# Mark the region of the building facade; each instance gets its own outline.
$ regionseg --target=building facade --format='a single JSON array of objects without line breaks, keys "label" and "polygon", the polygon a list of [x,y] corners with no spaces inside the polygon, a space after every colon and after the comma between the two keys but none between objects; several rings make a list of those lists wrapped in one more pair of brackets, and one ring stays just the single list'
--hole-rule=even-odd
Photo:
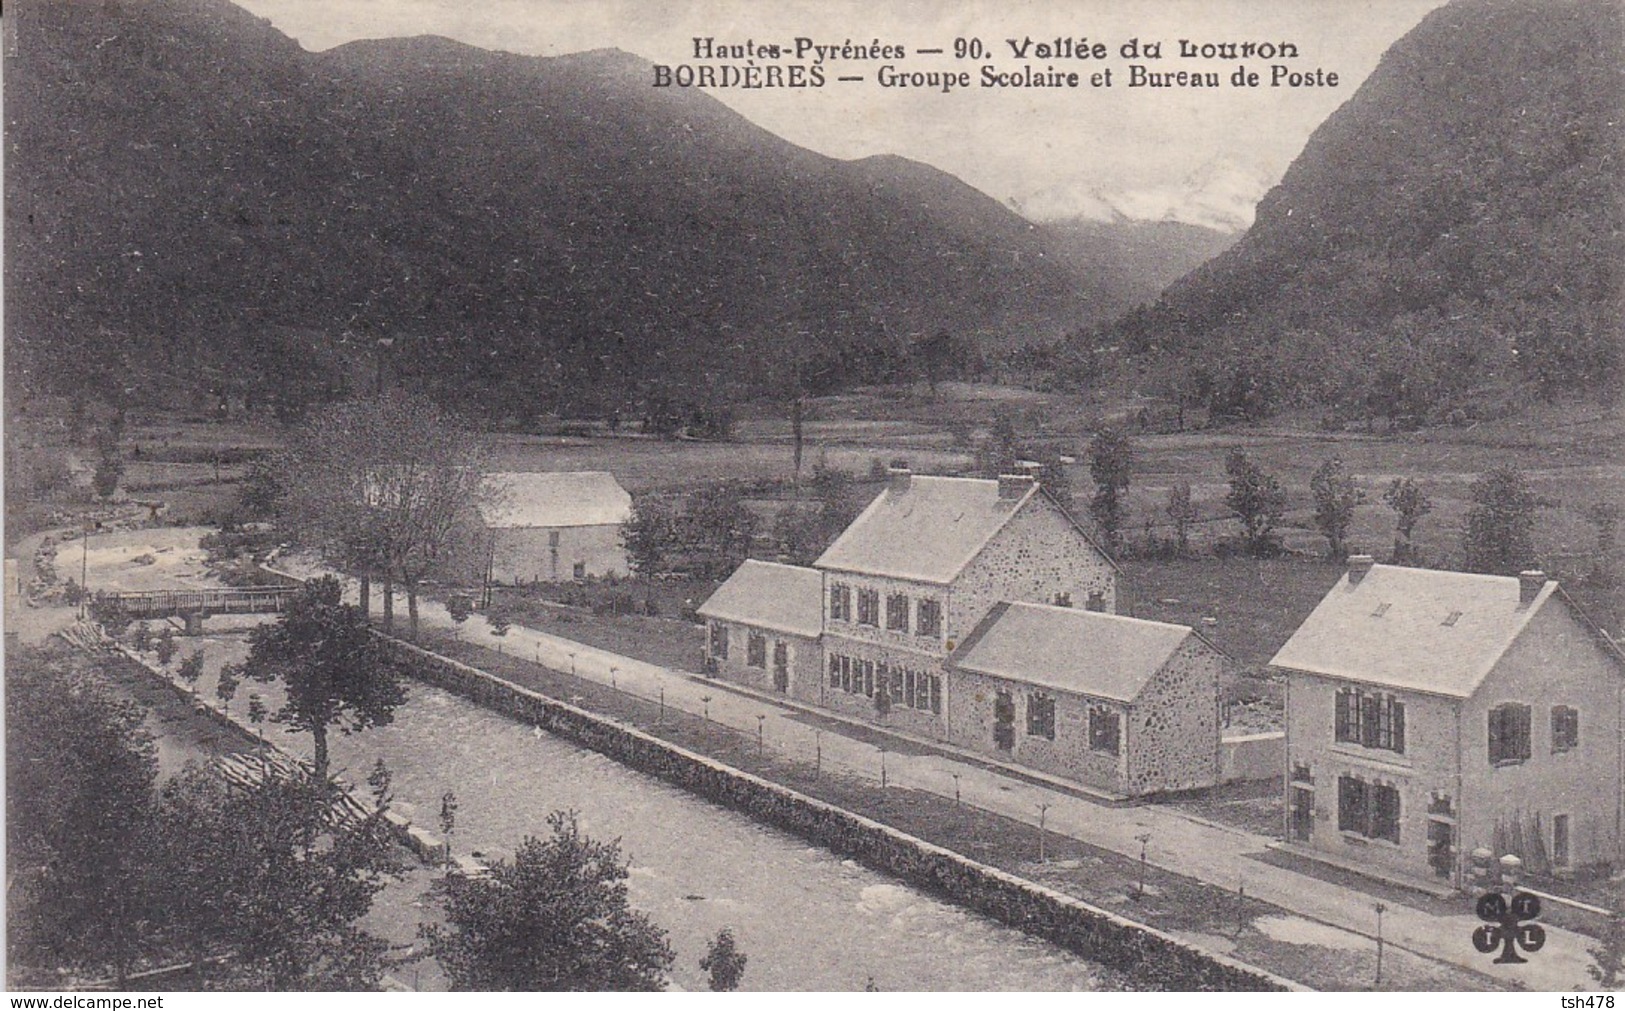
[{"label": "building facade", "polygon": [[1103,792],[1122,797],[1209,787],[1218,782],[1220,758],[1219,686],[1229,659],[1189,627],[1046,605],[1000,603],[949,659],[949,694],[954,700],[947,737],[955,743],[1084,783]]},{"label": "building facade", "polygon": [[486,579],[503,585],[629,575],[628,557],[620,539],[621,527],[631,513],[631,497],[609,472],[548,472],[544,473],[494,473],[487,478],[493,499],[479,510],[487,532]]},{"label": "building facade", "polygon": [[949,712],[954,703],[947,690],[945,660],[999,601],[1024,601],[1111,610],[1115,605],[1116,564],[1029,475],[1006,475],[994,480],[917,476],[903,468],[892,468],[887,487],[814,563],[823,580],[823,642],[826,707],[871,719],[880,716],[903,729],[940,738],[951,738]]},{"label": "building facade", "polygon": [[748,559],[697,611],[707,624],[705,667],[707,671],[759,690],[784,694],[810,704],[819,704],[821,697],[821,578],[814,569]]},{"label": "building facade", "polygon": [[1537,571],[1506,577],[1374,565],[1367,556],[1355,556],[1349,570],[1271,662],[1287,681],[1286,839],[1301,848],[1394,874],[1464,885],[1466,855],[1480,847],[1518,855],[1535,873],[1574,873],[1620,863],[1625,833],[1625,656],[1553,582]]}]

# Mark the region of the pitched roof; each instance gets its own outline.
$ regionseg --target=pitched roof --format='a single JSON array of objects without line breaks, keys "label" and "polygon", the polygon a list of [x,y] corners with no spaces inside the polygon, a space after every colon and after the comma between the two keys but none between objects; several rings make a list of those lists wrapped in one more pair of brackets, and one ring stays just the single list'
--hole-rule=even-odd
[{"label": "pitched roof", "polygon": [[1129,703],[1195,631],[1188,627],[1099,612],[1035,604],[1006,602],[996,605],[950,658],[949,664],[965,670],[1074,693]]},{"label": "pitched roof", "polygon": [[487,526],[495,528],[562,527],[610,525],[623,523],[631,514],[631,498],[610,472],[507,472],[487,474],[487,481],[496,501],[481,506],[481,514]]},{"label": "pitched roof", "polygon": [[810,638],[820,636],[822,628],[822,574],[814,569],[748,559],[727,579],[697,611],[700,616],[741,623]]},{"label": "pitched roof", "polygon": [[1000,499],[996,480],[913,475],[903,491],[887,486],[815,563],[816,567],[944,584],[952,581],[1023,506],[1040,492],[1035,484],[1025,489],[1017,499]]},{"label": "pitched roof", "polygon": [[1559,590],[1555,581],[1547,580],[1529,605],[1520,605],[1520,579],[1512,577],[1375,565],[1352,586],[1346,573],[1270,662],[1272,666],[1331,677],[1460,698],[1470,697],[1532,617]]}]

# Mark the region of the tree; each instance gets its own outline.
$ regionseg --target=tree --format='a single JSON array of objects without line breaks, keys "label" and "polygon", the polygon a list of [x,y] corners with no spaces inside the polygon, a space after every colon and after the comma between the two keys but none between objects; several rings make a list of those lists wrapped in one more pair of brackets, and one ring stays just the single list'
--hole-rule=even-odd
[{"label": "tree", "polygon": [[154,649],[160,665],[167,667],[176,654],[178,650],[172,628],[166,625],[158,637]]},{"label": "tree", "polygon": [[5,709],[8,961],[15,965],[72,968],[92,977],[110,972],[122,982],[137,958],[153,949],[150,914],[162,905],[147,871],[148,815],[157,769],[156,752],[139,707],[114,697],[97,667],[117,659],[87,657],[64,650],[7,649]]},{"label": "tree", "polygon": [[699,963],[701,969],[708,973],[708,984],[710,991],[725,992],[737,990],[742,978],[748,957],[738,950],[732,930],[724,926],[711,942],[706,953]]},{"label": "tree", "polygon": [[240,668],[232,664],[227,664],[222,666],[217,679],[215,690],[215,696],[220,701],[224,711],[229,715],[229,706],[239,687],[241,672]]},{"label": "tree", "polygon": [[702,572],[707,578],[734,571],[748,556],[755,534],[755,517],[745,504],[743,489],[731,482],[708,487],[692,493],[687,501],[682,525],[688,548],[699,555]]},{"label": "tree", "polygon": [[464,623],[471,617],[473,611],[472,602],[466,595],[458,593],[449,597],[446,604],[448,615],[452,620],[459,632]]},{"label": "tree", "polygon": [[322,552],[329,562],[364,578],[363,608],[367,607],[372,576],[384,578],[385,627],[393,628],[393,588],[398,582],[407,592],[411,636],[418,636],[418,588],[426,577],[471,563],[481,542],[478,507],[493,505],[502,493],[485,480],[481,441],[427,399],[393,391],[383,396],[334,404],[314,415],[292,435],[288,452],[279,466],[286,492],[285,513],[299,538]]},{"label": "tree", "polygon": [[1112,546],[1117,546],[1124,519],[1125,507],[1123,496],[1129,486],[1134,463],[1133,446],[1125,432],[1108,426],[1097,432],[1088,449],[1088,458],[1091,476],[1096,486],[1096,492],[1090,504],[1090,512]]},{"label": "tree", "polygon": [[158,845],[154,868],[164,882],[164,931],[171,944],[189,953],[204,988],[268,990],[376,990],[384,972],[387,943],[357,926],[375,896],[402,868],[382,802],[364,817],[339,816],[324,781],[309,775],[263,778],[246,788],[234,786],[208,771],[192,769],[168,782],[159,795],[154,817]]},{"label": "tree", "polygon": [[1189,528],[1199,517],[1192,499],[1191,487],[1188,481],[1178,481],[1169,489],[1164,510],[1174,525],[1178,553],[1183,556],[1189,553]]},{"label": "tree", "polygon": [[1272,554],[1278,547],[1273,531],[1285,510],[1285,495],[1277,479],[1258,466],[1241,449],[1232,449],[1226,459],[1226,472],[1231,486],[1226,498],[1227,506],[1241,522],[1244,542],[1250,552],[1256,556]]},{"label": "tree", "polygon": [[177,670],[177,674],[188,686],[195,696],[198,683],[203,673],[204,658],[202,649],[194,652],[181,662]]},{"label": "tree", "polygon": [[1394,562],[1416,561],[1416,552],[1412,538],[1415,527],[1421,518],[1433,509],[1432,501],[1413,479],[1407,477],[1394,479],[1383,494],[1384,501],[1396,514],[1394,553]]},{"label": "tree", "polygon": [[328,769],[327,732],[334,725],[346,734],[392,722],[394,709],[405,701],[405,691],[379,640],[358,608],[343,603],[340,581],[330,576],[311,581],[289,601],[288,608],[277,623],[258,626],[249,635],[250,653],[244,665],[244,675],[260,682],[281,681],[286,701],[271,718],[312,735],[315,776],[325,783]]},{"label": "tree", "polygon": [[665,571],[669,559],[677,544],[675,516],[669,504],[663,500],[645,497],[635,503],[629,516],[623,523],[620,530],[620,543],[627,552],[629,565],[634,572],[641,576],[648,577]]},{"label": "tree", "polygon": [[1462,542],[1465,570],[1473,572],[1515,574],[1534,562],[1533,535],[1537,501],[1522,473],[1510,466],[1492,470],[1478,478],[1469,489],[1470,506],[1462,530]]},{"label": "tree", "polygon": [[1331,456],[1311,476],[1310,489],[1315,506],[1314,523],[1328,541],[1328,558],[1334,561],[1341,561],[1347,557],[1347,533],[1353,519],[1355,509],[1365,498],[1364,492],[1356,484],[1352,475],[1348,474],[1342,460],[1336,456]]},{"label": "tree", "polygon": [[626,883],[628,873],[617,843],[599,843],[581,834],[574,813],[557,811],[549,817],[550,839],[525,838],[511,860],[497,860],[479,877],[453,870],[431,888],[444,913],[445,924],[419,927],[428,949],[446,972],[453,990],[526,991],[649,991],[663,989],[674,955],[664,931],[628,905]]}]

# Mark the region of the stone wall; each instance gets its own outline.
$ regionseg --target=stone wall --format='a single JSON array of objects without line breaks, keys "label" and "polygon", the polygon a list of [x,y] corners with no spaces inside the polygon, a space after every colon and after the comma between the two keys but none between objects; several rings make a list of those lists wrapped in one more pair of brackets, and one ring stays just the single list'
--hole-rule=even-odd
[{"label": "stone wall", "polygon": [[647,734],[521,688],[476,669],[391,639],[398,659],[415,676],[599,752],[707,798],[842,854],[1097,962],[1128,973],[1133,983],[1150,989],[1243,991],[1295,989],[1292,983],[1236,961],[1202,951],[1178,939],[862,817],[678,747]]},{"label": "stone wall", "polygon": [[[1120,728],[1128,725],[1122,705],[1055,691],[962,670],[950,670],[949,680],[953,702],[947,739],[959,746],[1051,773],[1112,794],[1126,795],[1126,761],[1121,747],[1118,755],[1090,748],[1088,715],[1091,705],[1107,706],[1119,714]],[[1031,691],[1042,690],[1055,700],[1054,739],[1027,734],[1027,709]],[[995,696],[1000,689],[1010,692],[1014,709],[1012,748],[1004,751],[995,745]]]},{"label": "stone wall", "polygon": [[1219,714],[1219,676],[1227,660],[1196,634],[1189,634],[1170,658],[1141,691],[1124,726],[1124,739],[1128,754],[1127,792],[1134,795],[1185,790],[1213,786],[1218,779],[1220,721]]},{"label": "stone wall", "polygon": [[1284,731],[1271,731],[1221,739],[1219,781],[1223,783],[1270,780],[1279,783],[1284,775],[1286,750]]},{"label": "stone wall", "polygon": [[1067,594],[1073,607],[1085,608],[1091,592],[1102,593],[1105,611],[1115,613],[1115,570],[1103,554],[1068,520],[1059,507],[1038,494],[995,536],[952,585],[948,606],[947,639],[959,644],[999,601],[1054,604],[1057,594]]}]

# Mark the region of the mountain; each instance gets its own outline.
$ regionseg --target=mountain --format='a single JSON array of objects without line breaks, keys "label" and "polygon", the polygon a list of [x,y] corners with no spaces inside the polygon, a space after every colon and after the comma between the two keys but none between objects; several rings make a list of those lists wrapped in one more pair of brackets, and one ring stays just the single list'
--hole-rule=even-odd
[{"label": "mountain", "polygon": [[1549,393],[1578,388],[1617,393],[1622,353],[1621,113],[1625,110],[1625,36],[1620,5],[1606,0],[1457,0],[1431,14],[1392,47],[1360,89],[1317,130],[1278,185],[1259,203],[1255,222],[1239,243],[1171,286],[1154,306],[1127,316],[1099,343],[1162,355],[1187,366],[1177,386],[1215,391],[1223,408],[1262,409],[1260,398],[1360,405],[1418,417],[1472,407],[1476,391],[1530,382]]},{"label": "mountain", "polygon": [[1014,208],[1031,220],[1048,223],[1096,222],[1177,223],[1223,233],[1242,233],[1253,223],[1255,207],[1271,186],[1272,179],[1264,172],[1244,166],[1229,158],[1216,156],[1175,185],[1129,189],[1103,190],[1080,179],[1052,186],[1013,203]]},{"label": "mountain", "polygon": [[221,0],[148,0],[142,3],[29,1],[7,11],[14,36],[5,71],[8,378],[58,390],[88,384],[108,394],[165,399],[198,385],[281,399],[376,371],[498,415],[606,409],[641,399],[701,399],[782,387],[791,371],[812,387],[890,377],[910,367],[912,341],[943,331],[990,349],[1046,339],[1101,313],[1099,297],[1042,230],[950,176],[902,158],[839,162],[789,144],[696,91],[652,88],[649,64],[617,50],[541,58],[486,51],[437,37],[362,42],[310,54],[262,20]]},{"label": "mountain", "polygon": [[1175,185],[1124,190],[1104,190],[1084,180],[1072,180],[1009,202],[1012,209],[1042,226],[1074,271],[1095,281],[1099,305],[1108,319],[1156,299],[1169,284],[1230,247],[1253,221],[1254,206],[1269,188],[1269,178],[1223,157],[1210,160]]}]

